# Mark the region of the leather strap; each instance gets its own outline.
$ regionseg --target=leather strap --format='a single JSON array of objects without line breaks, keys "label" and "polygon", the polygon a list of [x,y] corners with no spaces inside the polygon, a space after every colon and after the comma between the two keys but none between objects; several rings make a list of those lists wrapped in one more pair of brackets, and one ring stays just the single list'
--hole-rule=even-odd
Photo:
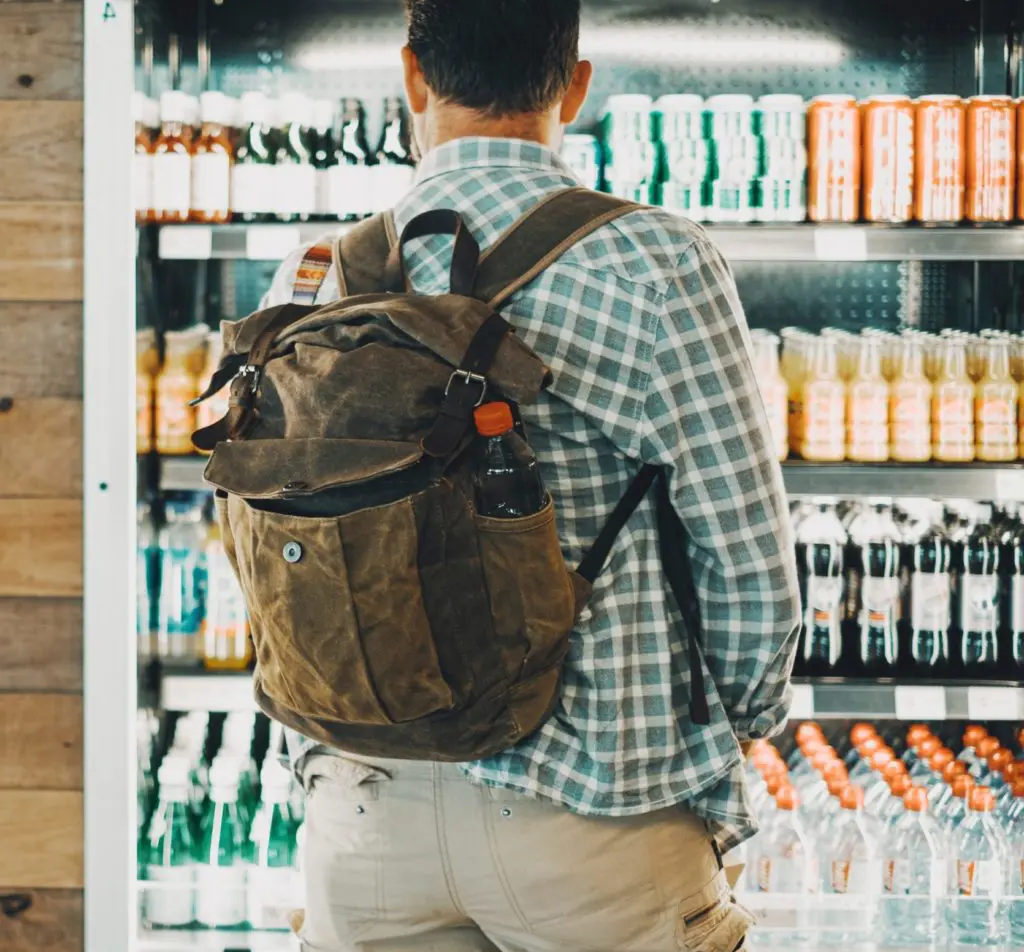
[{"label": "leather strap", "polygon": [[437,209],[415,216],[404,228],[398,244],[391,249],[385,271],[385,291],[401,294],[407,290],[407,284],[402,255],[406,245],[415,239],[437,234],[454,236],[450,276],[451,293],[468,297],[473,295],[480,252],[478,244],[458,213],[450,209]]},{"label": "leather strap", "polygon": [[517,291],[534,279],[579,241],[610,222],[643,207],[625,200],[579,187],[572,187],[550,195],[523,216],[481,257],[473,295],[498,309]]}]

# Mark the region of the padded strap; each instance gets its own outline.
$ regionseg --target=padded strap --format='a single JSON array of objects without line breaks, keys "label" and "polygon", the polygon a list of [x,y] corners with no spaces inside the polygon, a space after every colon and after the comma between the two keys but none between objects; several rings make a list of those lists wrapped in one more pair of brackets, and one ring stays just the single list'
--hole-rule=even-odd
[{"label": "padded strap", "polygon": [[306,253],[298,268],[292,294],[292,302],[301,305],[312,305],[333,263],[334,241],[321,241],[311,247]]},{"label": "padded strap", "polygon": [[673,595],[681,613],[687,645],[691,684],[690,697],[690,717],[693,724],[704,725],[711,723],[707,697],[703,664],[699,643],[701,624],[699,602],[686,549],[686,532],[670,498],[668,470],[652,465],[645,465],[640,471],[618,504],[593,545],[577,569],[577,573],[592,585],[605,566],[615,541],[644,498],[655,487],[660,559]]},{"label": "padded strap", "polygon": [[339,294],[341,298],[378,293],[384,289],[386,265],[392,249],[398,242],[393,213],[386,210],[352,227],[334,243],[334,262],[338,279]]},{"label": "padded strap", "polygon": [[642,207],[634,203],[581,187],[571,187],[551,194],[523,216],[481,257],[473,295],[497,309],[514,293],[534,279],[580,240],[612,221]]},{"label": "padded strap", "polygon": [[407,290],[407,283],[402,255],[406,245],[413,240],[435,234],[452,235],[454,239],[450,271],[450,289],[452,294],[470,297],[473,293],[480,253],[479,246],[458,212],[450,209],[437,209],[419,214],[408,222],[402,232],[398,244],[392,247],[387,261],[385,275],[385,291],[401,293]]}]

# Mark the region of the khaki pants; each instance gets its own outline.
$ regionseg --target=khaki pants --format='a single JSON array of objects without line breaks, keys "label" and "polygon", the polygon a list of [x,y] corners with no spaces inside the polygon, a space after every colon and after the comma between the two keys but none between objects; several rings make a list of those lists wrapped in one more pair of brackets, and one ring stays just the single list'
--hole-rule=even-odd
[{"label": "khaki pants", "polygon": [[718,856],[701,820],[678,807],[635,818],[586,818],[515,793],[472,785],[453,765],[376,760],[372,763],[315,754],[304,762],[301,773],[308,796],[306,824],[306,916],[301,935],[305,952],[600,952],[741,952],[752,917],[733,900]]}]

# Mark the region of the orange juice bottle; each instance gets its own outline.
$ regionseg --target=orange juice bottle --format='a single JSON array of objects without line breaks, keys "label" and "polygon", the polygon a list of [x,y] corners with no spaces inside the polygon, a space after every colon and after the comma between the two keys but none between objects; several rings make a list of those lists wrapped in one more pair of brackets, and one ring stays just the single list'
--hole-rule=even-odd
[{"label": "orange juice bottle", "polygon": [[780,341],[773,335],[763,335],[756,338],[755,367],[769,422],[776,454],[779,460],[785,460],[789,453],[788,412],[789,385],[781,374],[778,347]]},{"label": "orange juice bottle", "polygon": [[215,518],[208,523],[204,548],[208,574],[207,611],[203,626],[202,652],[204,664],[207,668],[217,670],[241,670],[247,668],[252,656],[252,645],[249,633],[244,595],[227,557],[218,520]]},{"label": "orange juice bottle", "polygon": [[989,462],[1005,462],[1015,460],[1018,452],[1018,387],[1010,373],[1010,343],[1003,338],[990,338],[987,342],[987,357],[985,373],[977,384],[975,401],[976,415],[977,459]]},{"label": "orange juice bottle", "polygon": [[947,338],[943,351],[942,367],[934,388],[933,399],[933,455],[935,459],[944,462],[972,462],[975,456],[974,415],[975,386],[967,372],[966,342],[957,338]]},{"label": "orange juice bottle", "polygon": [[857,370],[848,385],[847,440],[846,454],[849,459],[860,462],[886,462],[889,457],[889,414],[890,386],[883,375],[881,362],[882,340],[878,335],[869,335],[861,340]]},{"label": "orange juice bottle", "polygon": [[137,331],[136,339],[136,450],[139,455],[150,452],[153,447],[153,437],[155,393],[155,380],[159,365],[159,358],[155,329]]},{"label": "orange juice bottle", "polygon": [[924,373],[924,350],[920,343],[911,335],[902,340],[897,374],[891,385],[890,403],[891,459],[901,462],[923,462],[931,459],[932,407],[933,385]]},{"label": "orange juice bottle", "polygon": [[[230,397],[230,389],[226,387],[199,405],[196,412],[196,428],[201,429],[211,425],[221,419],[227,414]],[[206,338],[206,364],[200,376],[199,391],[203,392],[218,368],[223,352],[223,339],[220,331],[211,331]]]},{"label": "orange juice bottle", "polygon": [[823,337],[814,341],[812,356],[802,388],[803,426],[801,442],[801,456],[807,460],[827,462],[841,461],[844,457],[845,441],[846,386],[839,376],[837,366],[836,343],[834,339]]},{"label": "orange juice bottle", "polygon": [[199,394],[199,381],[195,366],[196,340],[196,330],[177,331],[165,334],[165,356],[164,367],[157,380],[156,389],[156,449],[163,455],[187,455],[193,452],[191,436],[195,428],[195,410],[188,405]]},{"label": "orange juice bottle", "polygon": [[812,336],[797,328],[788,327],[781,331],[783,346],[780,362],[780,371],[787,384],[788,394],[788,437],[791,449],[799,454],[803,428],[803,382],[806,375],[807,353],[809,342],[813,341]]}]

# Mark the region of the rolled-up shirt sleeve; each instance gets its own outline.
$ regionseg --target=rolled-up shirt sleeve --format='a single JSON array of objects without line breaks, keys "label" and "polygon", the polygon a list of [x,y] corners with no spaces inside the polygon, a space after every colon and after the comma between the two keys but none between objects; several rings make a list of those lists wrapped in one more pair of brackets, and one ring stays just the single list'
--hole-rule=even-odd
[{"label": "rolled-up shirt sleeve", "polygon": [[798,636],[799,594],[787,499],[753,365],[749,333],[731,271],[711,241],[701,237],[683,254],[665,302],[664,317],[657,329],[641,436],[641,459],[670,469],[672,500],[684,526],[702,620],[701,646],[704,659],[740,742],[774,735],[784,726],[791,699],[789,683]]}]

